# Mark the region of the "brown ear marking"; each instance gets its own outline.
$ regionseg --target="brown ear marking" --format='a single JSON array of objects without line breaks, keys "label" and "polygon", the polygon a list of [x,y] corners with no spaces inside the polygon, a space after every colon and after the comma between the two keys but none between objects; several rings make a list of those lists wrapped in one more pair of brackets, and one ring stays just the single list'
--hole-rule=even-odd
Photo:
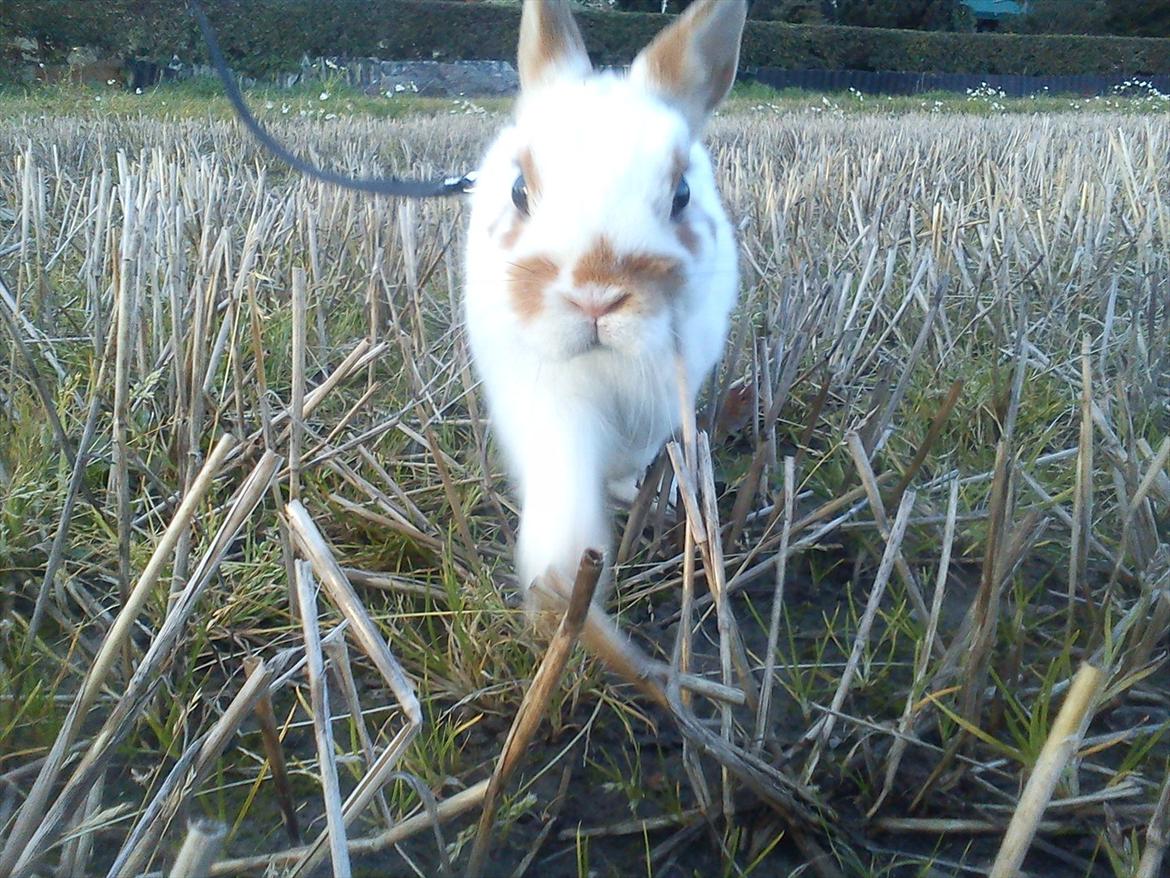
[{"label": "brown ear marking", "polygon": [[713,110],[726,96],[734,85],[736,72],[738,64],[738,49],[735,59],[716,66],[712,70],[710,75],[712,94],[716,96],[709,102],[708,111]]},{"label": "brown ear marking", "polygon": [[513,306],[521,320],[529,321],[537,317],[543,308],[546,288],[558,277],[560,270],[558,264],[548,256],[538,255],[528,257],[509,263],[506,272],[506,280]]},{"label": "brown ear marking", "polygon": [[692,28],[689,22],[680,21],[658,35],[643,52],[648,79],[655,84],[680,83],[685,81],[687,72],[688,56]]},{"label": "brown ear marking", "polygon": [[522,89],[527,90],[545,83],[561,72],[585,75],[592,69],[581,35],[571,14],[568,0],[525,0],[521,20],[518,54],[518,65]]},{"label": "brown ear marking", "polygon": [[631,74],[684,114],[694,131],[698,130],[707,116],[724,98],[734,81],[747,7],[746,0],[695,0],[675,22],[660,33],[635,59]]},{"label": "brown ear marking", "polygon": [[615,286],[641,292],[649,288],[662,291],[681,283],[683,272],[681,263],[672,257],[649,253],[633,253],[618,255],[607,237],[601,236],[573,268],[572,281],[576,286],[593,285]]}]

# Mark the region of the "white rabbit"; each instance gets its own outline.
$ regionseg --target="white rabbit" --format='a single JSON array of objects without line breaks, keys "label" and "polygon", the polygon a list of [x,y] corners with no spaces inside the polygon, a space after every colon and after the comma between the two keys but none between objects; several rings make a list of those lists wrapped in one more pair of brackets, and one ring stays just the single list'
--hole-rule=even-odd
[{"label": "white rabbit", "polygon": [[681,421],[675,358],[676,343],[685,365],[688,406],[722,354],[738,282],[735,241],[717,191],[709,155],[699,141],[705,121],[734,82],[747,0],[699,0],[637,56],[627,76],[594,72],[566,0],[525,0],[519,42],[520,97],[514,124],[502,132],[484,157],[472,197],[467,254],[466,323],[473,356],[521,503],[517,567],[522,589],[551,568],[571,583],[583,550],[610,548],[611,530],[606,507],[606,485],[629,489]]}]

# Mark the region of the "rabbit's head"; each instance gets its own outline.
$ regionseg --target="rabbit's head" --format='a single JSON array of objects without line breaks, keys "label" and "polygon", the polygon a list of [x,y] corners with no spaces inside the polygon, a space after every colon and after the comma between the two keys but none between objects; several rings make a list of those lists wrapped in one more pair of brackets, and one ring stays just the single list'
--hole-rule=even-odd
[{"label": "rabbit's head", "polygon": [[696,299],[721,270],[734,274],[734,246],[716,190],[710,160],[698,141],[705,121],[733,84],[747,4],[744,0],[698,0],[639,54],[627,75],[594,72],[566,0],[525,0],[519,45],[520,96],[515,123],[499,136],[482,164],[473,197],[468,252],[469,288],[468,309],[474,335],[508,345],[521,345],[549,360],[566,360],[604,348],[636,357],[668,352],[676,313],[693,310]]}]

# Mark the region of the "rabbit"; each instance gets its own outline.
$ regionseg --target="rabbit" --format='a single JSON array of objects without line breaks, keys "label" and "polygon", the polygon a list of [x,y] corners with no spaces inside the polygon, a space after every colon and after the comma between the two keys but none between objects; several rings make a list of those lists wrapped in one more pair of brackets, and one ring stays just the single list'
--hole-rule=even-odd
[{"label": "rabbit", "polygon": [[[514,121],[486,151],[471,198],[466,255],[465,324],[473,361],[492,415],[492,428],[520,497],[516,568],[522,590],[548,571],[571,584],[583,550],[611,548],[607,490],[628,498],[638,478],[680,424],[683,403],[693,408],[698,390],[722,355],[738,285],[737,247],[717,190],[711,160],[700,139],[706,120],[734,83],[747,0],[697,0],[638,54],[628,73],[594,72],[566,0],[524,0],[517,62],[521,86]],[[680,386],[675,349],[680,353],[686,382]]]}]

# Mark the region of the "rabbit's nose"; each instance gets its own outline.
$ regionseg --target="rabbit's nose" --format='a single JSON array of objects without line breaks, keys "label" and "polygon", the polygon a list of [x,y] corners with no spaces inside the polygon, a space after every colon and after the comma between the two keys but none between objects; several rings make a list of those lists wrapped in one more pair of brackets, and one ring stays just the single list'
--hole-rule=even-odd
[{"label": "rabbit's nose", "polygon": [[614,293],[605,293],[598,295],[583,295],[567,297],[567,301],[570,306],[589,318],[595,321],[621,308],[630,298],[630,293],[622,291],[618,291]]}]

